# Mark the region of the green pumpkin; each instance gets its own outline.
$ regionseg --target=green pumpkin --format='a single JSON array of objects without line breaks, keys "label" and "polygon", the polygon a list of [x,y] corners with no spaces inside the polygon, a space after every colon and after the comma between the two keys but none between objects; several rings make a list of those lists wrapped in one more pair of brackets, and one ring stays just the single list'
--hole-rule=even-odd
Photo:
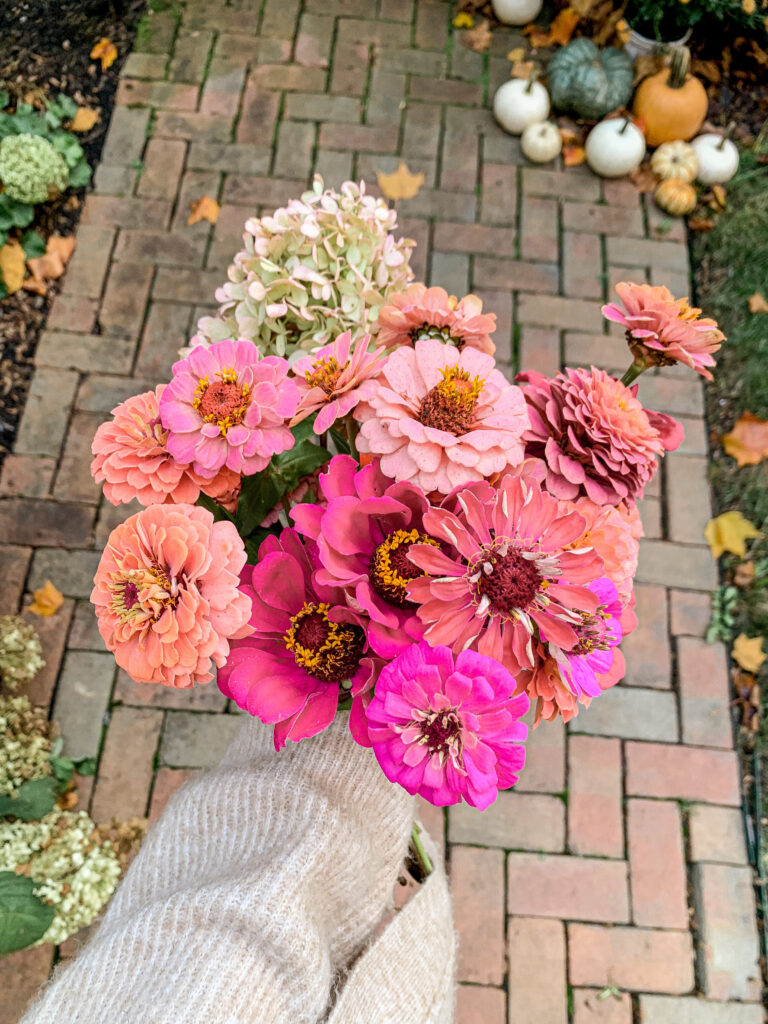
[{"label": "green pumpkin", "polygon": [[586,120],[598,120],[617,108],[627,104],[633,92],[633,61],[623,50],[611,47],[600,49],[589,39],[582,37],[571,42],[556,53],[551,59],[547,68],[547,83],[553,107],[564,112],[571,112]]}]

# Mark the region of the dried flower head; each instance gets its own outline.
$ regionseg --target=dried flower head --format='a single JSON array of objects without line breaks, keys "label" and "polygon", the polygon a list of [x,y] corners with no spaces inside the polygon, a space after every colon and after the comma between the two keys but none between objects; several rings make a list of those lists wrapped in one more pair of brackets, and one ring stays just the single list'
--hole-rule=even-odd
[{"label": "dried flower head", "polygon": [[51,774],[50,759],[55,728],[43,709],[33,707],[26,696],[0,696],[0,795],[8,795],[27,781],[42,778]]},{"label": "dried flower head", "polygon": [[9,615],[0,617],[0,685],[9,690],[14,690],[33,679],[45,665],[39,638],[34,628],[18,616]]}]

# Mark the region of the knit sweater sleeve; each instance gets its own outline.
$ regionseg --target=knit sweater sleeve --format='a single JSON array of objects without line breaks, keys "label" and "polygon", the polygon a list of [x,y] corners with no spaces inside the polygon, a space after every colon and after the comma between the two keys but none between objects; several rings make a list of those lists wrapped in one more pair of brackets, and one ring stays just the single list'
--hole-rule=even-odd
[{"label": "knit sweater sleeve", "polygon": [[[375,930],[391,903],[393,888],[407,847],[414,802],[383,776],[370,750],[356,746],[343,722],[337,721],[322,735],[275,753],[270,730],[249,719],[219,766],[185,786],[169,803],[119,887],[94,937],[74,961],[58,972],[21,1024],[250,1024],[314,1024],[337,1011],[337,1020],[390,1020],[383,1003],[393,996],[382,991],[382,1015],[343,1017],[343,1009],[329,1012],[331,1000],[343,1003],[345,977],[351,982],[405,912],[401,912],[372,946]],[[444,875],[439,867],[423,905],[435,919],[413,927],[413,941],[423,947],[433,929],[442,978],[437,1000],[452,1005],[450,991],[453,933]],[[451,1019],[440,1015],[414,1017],[414,1024]],[[371,983],[363,969],[359,993],[368,992]],[[393,933],[388,943],[402,946]]]}]

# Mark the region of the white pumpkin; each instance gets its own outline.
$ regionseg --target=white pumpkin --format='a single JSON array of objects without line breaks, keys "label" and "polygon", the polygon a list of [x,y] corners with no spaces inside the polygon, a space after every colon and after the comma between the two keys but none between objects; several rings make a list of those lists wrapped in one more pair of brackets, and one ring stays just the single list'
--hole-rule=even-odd
[{"label": "white pumpkin", "polygon": [[682,140],[677,140],[660,144],[651,158],[650,164],[652,171],[663,180],[674,179],[689,183],[693,181],[698,171],[698,158],[695,151],[690,144]]},{"label": "white pumpkin", "polygon": [[614,178],[627,175],[638,168],[643,159],[646,150],[644,134],[627,118],[611,118],[598,123],[588,135],[585,146],[586,160],[592,170],[601,177]]},{"label": "white pumpkin", "polygon": [[739,151],[735,144],[726,137],[713,133],[698,136],[692,141],[691,145],[698,158],[698,179],[705,184],[722,184],[727,182],[736,174],[739,164]]},{"label": "white pumpkin", "polygon": [[535,163],[544,163],[555,159],[562,149],[562,136],[557,126],[548,120],[540,123],[530,124],[524,130],[521,137],[521,146],[523,154],[531,161]]},{"label": "white pumpkin", "polygon": [[501,85],[494,96],[493,107],[494,116],[503,129],[512,135],[520,135],[528,125],[545,121],[550,111],[550,102],[548,93],[545,87],[533,78],[527,79],[511,79]]},{"label": "white pumpkin", "polygon": [[502,24],[511,25],[525,25],[533,21],[539,14],[543,5],[543,0],[492,0],[492,5],[495,16]]}]

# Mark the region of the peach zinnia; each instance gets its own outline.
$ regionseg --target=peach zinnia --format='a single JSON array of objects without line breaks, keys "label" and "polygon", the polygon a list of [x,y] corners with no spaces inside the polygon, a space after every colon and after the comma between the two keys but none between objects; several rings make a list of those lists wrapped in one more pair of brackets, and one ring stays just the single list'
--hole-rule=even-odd
[{"label": "peach zinnia", "polygon": [[458,349],[429,337],[417,341],[414,347],[399,347],[389,356],[378,379],[379,386],[368,400],[359,403],[354,415],[362,425],[356,443],[359,452],[381,456],[381,471],[397,482],[408,481],[420,487],[426,493],[437,492],[447,494],[460,485],[484,479],[523,459],[522,435],[529,425],[525,403],[520,389],[509,383],[495,366],[493,358],[473,348]]},{"label": "peach zinnia", "polygon": [[231,521],[214,522],[213,515],[202,507],[183,505],[152,505],[126,520],[111,533],[96,572],[91,600],[95,606],[100,634],[119,665],[136,681],[159,683],[179,689],[212,680],[211,661],[222,668],[229,653],[229,639],[249,636],[250,599],[238,590],[239,574],[246,560],[243,543]]},{"label": "peach zinnia", "polygon": [[414,283],[402,293],[390,297],[389,302],[380,309],[378,319],[379,330],[376,341],[388,348],[404,345],[412,345],[422,338],[434,338],[454,345],[459,348],[472,347],[490,355],[494,354],[495,346],[489,335],[496,329],[496,315],[482,313],[482,301],[472,293],[459,301],[440,287],[427,288],[424,284]]}]

